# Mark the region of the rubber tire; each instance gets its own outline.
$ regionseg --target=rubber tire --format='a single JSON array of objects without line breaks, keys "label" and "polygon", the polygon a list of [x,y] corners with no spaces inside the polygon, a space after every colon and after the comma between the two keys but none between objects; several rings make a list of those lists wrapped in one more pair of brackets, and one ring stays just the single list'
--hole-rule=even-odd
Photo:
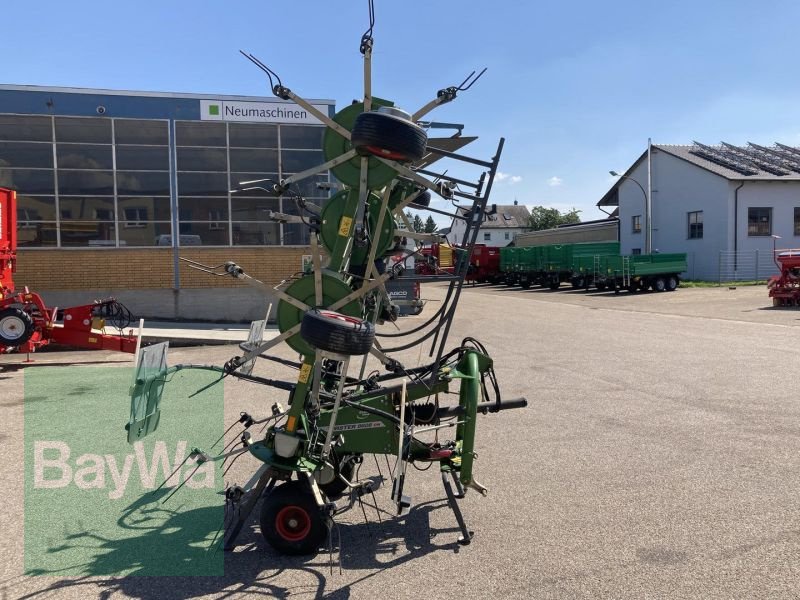
[{"label": "rubber tire", "polygon": [[653,280],[652,285],[652,290],[658,292],[662,292],[666,290],[666,280],[662,277],[658,277]]},{"label": "rubber tire", "polygon": [[679,285],[679,277],[672,275],[674,276],[669,276],[666,280],[666,290],[671,292],[676,290]]},{"label": "rubber tire", "polygon": [[427,142],[427,135],[424,129],[414,123],[399,117],[378,112],[371,111],[359,114],[351,131],[351,143],[354,149],[361,155],[373,155],[401,162],[412,162],[420,159],[424,156]]},{"label": "rubber tire", "polygon": [[551,290],[557,290],[559,289],[561,284],[559,280],[551,280],[548,285]]},{"label": "rubber tire", "polygon": [[407,206],[412,207],[422,207],[426,208],[429,207],[431,199],[431,194],[429,191],[425,191],[412,202]]},{"label": "rubber tire", "polygon": [[[339,474],[343,475],[347,480],[352,481],[357,465],[356,461],[347,459],[353,455],[344,455],[341,459],[334,454],[331,454],[335,461],[334,467],[336,472],[336,476],[334,480],[326,484],[318,484],[322,492],[330,499],[334,499],[339,497],[348,489],[346,484],[339,478]],[[344,461],[344,467],[341,466]]]},{"label": "rubber tire", "polygon": [[[261,532],[268,544],[278,552],[285,555],[306,555],[316,553],[324,541],[328,533],[324,517],[309,490],[298,482],[288,482],[279,486],[264,498],[261,510],[260,523]],[[295,518],[300,517],[301,523],[305,523],[305,527],[289,540],[284,533],[292,533],[287,521],[291,516],[284,511],[294,512]]]},{"label": "rubber tire", "polygon": [[604,282],[597,282],[595,286],[598,291],[605,291],[607,286],[608,285]]},{"label": "rubber tire", "polygon": [[525,280],[520,282],[520,285],[522,289],[526,290],[530,289],[531,285],[531,281],[529,280]]},{"label": "rubber tire", "polygon": [[375,330],[372,324],[362,319],[345,315],[331,311],[319,309],[314,309],[305,313],[302,320],[300,334],[306,342],[317,349],[350,356],[367,354],[371,350],[375,337]]},{"label": "rubber tire", "polygon": [[584,277],[577,277],[572,279],[571,284],[572,288],[575,289],[580,289],[585,287],[586,283],[586,281]]},{"label": "rubber tire", "polygon": [[[27,342],[32,336],[35,329],[32,317],[28,313],[18,308],[10,307],[0,311],[0,344],[9,347],[17,347]],[[15,337],[9,337],[3,333],[4,328],[9,326],[17,328],[22,327],[22,333]],[[4,323],[8,320],[11,323]],[[14,323],[15,320],[19,322]]]}]

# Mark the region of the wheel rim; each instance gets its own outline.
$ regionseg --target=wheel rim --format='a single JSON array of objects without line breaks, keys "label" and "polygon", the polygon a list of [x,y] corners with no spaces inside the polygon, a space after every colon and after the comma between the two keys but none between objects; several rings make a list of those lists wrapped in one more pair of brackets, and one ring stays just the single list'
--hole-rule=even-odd
[{"label": "wheel rim", "polygon": [[5,339],[14,340],[21,338],[25,332],[25,322],[19,317],[11,315],[0,320],[0,333]]},{"label": "wheel rim", "polygon": [[392,160],[406,160],[406,155],[402,153],[395,152],[375,146],[364,146],[364,150],[369,153],[384,158]]},{"label": "wheel rim", "polygon": [[360,325],[364,322],[363,319],[358,318],[331,311],[323,310],[318,310],[319,314],[325,317],[353,324]]},{"label": "wheel rim", "polygon": [[307,537],[311,529],[311,519],[307,511],[300,507],[295,505],[290,505],[281,509],[276,517],[276,532],[284,539],[291,542],[300,541]]}]

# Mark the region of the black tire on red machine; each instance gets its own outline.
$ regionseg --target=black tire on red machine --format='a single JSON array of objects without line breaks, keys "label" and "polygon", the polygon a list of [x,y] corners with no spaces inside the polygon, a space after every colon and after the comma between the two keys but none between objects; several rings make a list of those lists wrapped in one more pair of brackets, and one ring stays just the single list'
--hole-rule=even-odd
[{"label": "black tire on red machine", "polygon": [[409,116],[399,109],[388,107],[383,107],[376,111],[364,112],[358,115],[351,131],[351,144],[360,155],[372,155],[400,162],[412,162],[420,159],[424,156],[427,142],[427,135],[424,129],[411,121]]},{"label": "black tire on red machine", "polygon": [[27,342],[33,335],[35,328],[32,317],[22,309],[14,307],[8,307],[0,311],[0,344],[9,347],[17,347]]},{"label": "black tire on red machine", "polygon": [[288,555],[305,555],[317,552],[327,536],[328,531],[325,517],[315,501],[313,494],[298,482],[288,482],[279,486],[264,498],[261,511],[260,524],[262,534],[269,545],[280,553]]},{"label": "black tire on red machine", "polygon": [[372,324],[362,319],[323,309],[314,309],[305,313],[301,325],[300,335],[310,345],[320,350],[333,352],[348,356],[368,354],[372,347],[375,337],[375,330]]}]

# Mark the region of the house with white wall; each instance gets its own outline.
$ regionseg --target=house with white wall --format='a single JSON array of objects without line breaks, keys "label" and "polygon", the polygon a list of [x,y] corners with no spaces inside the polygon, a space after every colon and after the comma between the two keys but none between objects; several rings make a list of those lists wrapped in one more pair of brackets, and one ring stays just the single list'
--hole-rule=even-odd
[{"label": "house with white wall", "polygon": [[[520,205],[515,201],[513,205],[496,205],[496,212],[485,217],[478,234],[477,243],[500,247],[508,246],[515,238],[517,234],[529,229],[530,212],[526,206]],[[462,219],[454,218],[447,239],[452,244],[458,244],[462,242],[466,227],[466,222]],[[470,210],[465,207],[458,207],[457,214],[464,215]]]}]

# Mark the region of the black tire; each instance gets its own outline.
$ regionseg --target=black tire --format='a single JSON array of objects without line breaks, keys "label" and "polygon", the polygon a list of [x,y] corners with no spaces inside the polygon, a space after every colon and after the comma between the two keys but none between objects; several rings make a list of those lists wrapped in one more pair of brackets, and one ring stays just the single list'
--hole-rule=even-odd
[{"label": "black tire", "polygon": [[412,202],[408,205],[411,207],[425,207],[425,208],[429,207],[431,199],[431,193],[427,190],[419,196]]},{"label": "black tire", "polygon": [[585,278],[581,276],[577,276],[579,277],[573,277],[571,280],[571,284],[574,290],[575,289],[580,289],[585,287],[586,283]]},{"label": "black tire", "polygon": [[0,344],[9,347],[17,347],[27,342],[32,336],[34,332],[34,325],[32,317],[24,311],[18,308],[10,307],[0,311]]},{"label": "black tire", "polygon": [[300,335],[310,345],[320,350],[333,352],[349,356],[367,354],[372,347],[375,337],[374,325],[361,319],[322,309],[314,309],[305,313],[301,325]]},{"label": "black tire", "polygon": [[328,483],[318,485],[322,492],[330,499],[335,499],[342,495],[348,488],[344,481],[338,476],[341,475],[347,480],[352,482],[359,459],[354,459],[354,455],[345,455],[340,458],[336,455],[332,453],[331,458],[333,464],[335,475],[334,479]]},{"label": "black tire", "polygon": [[269,545],[281,554],[290,555],[305,555],[317,552],[327,536],[325,518],[317,505],[311,492],[297,482],[289,482],[281,485],[264,498],[261,511],[260,524],[262,534]]},{"label": "black tire", "polygon": [[420,159],[424,156],[427,142],[427,135],[424,129],[412,122],[400,116],[377,111],[372,111],[359,114],[351,131],[351,144],[360,155],[373,155],[401,162],[412,162]]},{"label": "black tire", "polygon": [[520,280],[520,285],[522,289],[526,290],[530,289],[531,285],[531,284],[530,280]]},{"label": "black tire", "polygon": [[596,284],[596,289],[599,291],[605,291],[607,286],[608,285],[604,282],[598,281]]},{"label": "black tire", "polygon": [[671,275],[666,278],[666,287],[667,291],[675,291],[679,285],[679,280],[678,276]]},{"label": "black tire", "polygon": [[658,292],[662,292],[666,290],[666,282],[664,277],[656,277],[652,283],[652,290]]},{"label": "black tire", "polygon": [[560,287],[560,280],[556,279],[555,280],[551,280],[549,283],[549,288],[552,290],[558,290]]}]

